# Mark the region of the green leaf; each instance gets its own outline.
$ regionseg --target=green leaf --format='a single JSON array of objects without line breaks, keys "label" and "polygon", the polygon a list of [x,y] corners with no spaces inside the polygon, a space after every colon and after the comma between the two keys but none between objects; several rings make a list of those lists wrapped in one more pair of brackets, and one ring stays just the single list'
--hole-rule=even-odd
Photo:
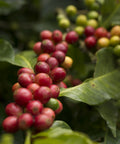
[{"label": "green leaf", "polygon": [[120,12],[120,2],[119,2],[116,0],[104,0],[104,2],[101,8],[102,20],[102,25],[106,27],[107,27],[113,24],[120,24],[120,16],[119,18]]},{"label": "green leaf", "polygon": [[34,135],[33,134],[32,140],[33,144],[55,144],[53,143],[62,144],[74,144],[72,143],[76,144],[80,143],[81,144],[95,144],[95,143],[91,141],[88,137],[89,136],[84,135],[84,134],[72,131],[71,129],[66,128],[64,127],[66,126],[62,126],[62,123],[64,124],[63,125],[67,125],[63,122],[62,122],[61,123],[60,125],[56,124],[58,125],[54,124],[55,125],[57,125],[50,128],[50,129],[43,132],[38,133],[40,134]]}]

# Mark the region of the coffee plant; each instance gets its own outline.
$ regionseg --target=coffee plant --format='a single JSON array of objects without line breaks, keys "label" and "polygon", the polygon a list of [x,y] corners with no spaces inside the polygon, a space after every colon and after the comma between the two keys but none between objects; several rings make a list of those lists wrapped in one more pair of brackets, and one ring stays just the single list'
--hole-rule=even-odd
[{"label": "coffee plant", "polygon": [[120,86],[120,16],[120,0],[69,0],[71,1],[63,0],[59,1],[53,0],[32,0],[28,2],[24,0],[19,1],[9,0],[0,0],[0,15],[1,19],[0,26],[1,29],[0,34],[0,87],[0,144],[56,144],[119,144],[120,142]]}]

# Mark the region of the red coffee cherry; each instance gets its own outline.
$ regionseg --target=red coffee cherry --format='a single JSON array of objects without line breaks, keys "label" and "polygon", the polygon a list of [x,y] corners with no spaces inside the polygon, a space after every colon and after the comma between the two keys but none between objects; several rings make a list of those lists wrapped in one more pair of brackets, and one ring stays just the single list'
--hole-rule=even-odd
[{"label": "red coffee cherry", "polygon": [[41,61],[46,62],[47,60],[50,56],[48,53],[43,53],[39,55],[37,59],[37,62]]},{"label": "red coffee cherry", "polygon": [[78,79],[73,79],[72,82],[73,87],[74,86],[78,85],[82,83],[82,81]]},{"label": "red coffee cherry", "polygon": [[38,56],[41,52],[41,42],[36,42],[38,43],[35,43],[33,47],[33,50]]},{"label": "red coffee cherry", "polygon": [[31,101],[33,97],[32,98],[32,93],[26,88],[20,88],[16,90],[13,94],[15,101],[18,105],[22,106],[26,106],[27,105],[29,101]]},{"label": "red coffee cherry", "polygon": [[50,86],[51,92],[51,97],[53,98],[57,98],[59,96],[60,90],[58,86],[53,84],[53,85]]},{"label": "red coffee cherry", "polygon": [[47,39],[45,40],[43,40],[41,46],[43,54],[44,53],[51,53],[55,51],[55,47],[52,41]]},{"label": "red coffee cherry", "polygon": [[62,43],[58,43],[55,47],[56,51],[61,51],[65,53],[66,55],[68,48],[69,47],[67,47]]},{"label": "red coffee cherry", "polygon": [[36,75],[35,78],[35,82],[41,86],[45,86],[49,87],[52,83],[52,81],[48,74],[42,73],[40,73]]},{"label": "red coffee cherry", "polygon": [[31,127],[33,123],[33,119],[32,115],[28,113],[25,113],[21,115],[18,119],[18,123],[19,129],[24,130],[26,130]]},{"label": "red coffee cherry", "polygon": [[20,68],[17,73],[18,77],[21,73],[25,73],[34,74],[33,70],[29,68]]},{"label": "red coffee cherry", "polygon": [[45,73],[49,74],[50,70],[50,69],[49,65],[45,62],[37,62],[37,64],[35,66],[35,70],[36,74],[41,73]]},{"label": "red coffee cherry", "polygon": [[3,128],[6,132],[11,133],[16,132],[18,129],[18,118],[15,116],[10,116],[6,118],[5,118],[2,124]]},{"label": "red coffee cherry", "polygon": [[52,32],[48,30],[44,30],[40,33],[40,37],[42,40],[49,39],[51,40],[52,38]]},{"label": "red coffee cherry", "polygon": [[68,51],[68,43],[65,41],[60,42],[65,46]]},{"label": "red coffee cherry", "polygon": [[41,102],[37,100],[32,100],[34,101],[30,101],[27,105],[26,108],[26,112],[31,113],[33,115],[37,115],[42,112],[43,108],[43,106]]},{"label": "red coffee cherry", "polygon": [[36,131],[38,132],[43,131],[49,128],[53,123],[53,119],[48,116],[44,114],[40,114],[36,116],[35,119],[34,126]]},{"label": "red coffee cherry", "polygon": [[95,37],[91,36],[89,38],[88,36],[85,40],[85,44],[88,49],[91,49],[95,47],[96,45],[96,41]]},{"label": "red coffee cherry", "polygon": [[67,85],[63,82],[62,81],[56,85],[60,88],[67,88]]},{"label": "red coffee cherry", "polygon": [[27,88],[27,89],[31,91],[32,95],[34,92],[34,91],[40,87],[37,83],[32,83],[28,85]]},{"label": "red coffee cherry", "polygon": [[13,92],[17,89],[21,87],[19,83],[17,81],[12,87],[12,92]]},{"label": "red coffee cherry", "polygon": [[98,39],[102,37],[107,37],[108,33],[106,29],[104,27],[100,27],[96,29],[95,34],[96,39]]},{"label": "red coffee cherry", "polygon": [[50,88],[49,88],[45,86],[41,86],[41,87],[37,89],[34,93],[34,98],[35,100],[39,100],[44,104],[48,102],[51,97],[51,92]]},{"label": "red coffee cherry", "polygon": [[84,31],[86,37],[93,36],[95,32],[95,29],[92,27],[91,26],[87,26]]},{"label": "red coffee cherry", "polygon": [[63,68],[59,67],[55,68],[51,71],[51,77],[54,83],[57,83],[63,80],[64,80],[65,76],[66,76],[66,72]]},{"label": "red coffee cherry", "polygon": [[18,77],[18,81],[19,83],[22,87],[26,87],[30,84],[34,82],[35,77],[34,74],[25,73],[21,73]]},{"label": "red coffee cherry", "polygon": [[55,30],[54,32],[53,30],[52,37],[53,41],[56,43],[58,43],[62,41],[62,32],[59,30]]},{"label": "red coffee cherry", "polygon": [[6,106],[5,111],[8,116],[20,116],[21,115],[23,111],[21,107],[18,105],[14,103],[10,103]]},{"label": "red coffee cherry", "polygon": [[65,59],[65,55],[64,52],[60,51],[55,51],[52,55],[52,57],[55,57],[58,61],[60,65]]},{"label": "red coffee cherry", "polygon": [[46,108],[48,107],[44,108],[43,109],[41,113],[42,114],[46,115],[51,118],[52,118],[53,121],[55,118],[55,112],[50,108]]},{"label": "red coffee cherry", "polygon": [[63,106],[61,102],[57,99],[55,100],[57,100],[59,104],[59,108],[54,111],[56,113],[54,114],[58,114],[63,110]]},{"label": "red coffee cherry", "polygon": [[51,70],[56,67],[58,67],[59,64],[57,59],[55,57],[52,57],[48,58],[46,62],[49,66]]},{"label": "red coffee cherry", "polygon": [[75,31],[72,31],[68,32],[65,38],[66,41],[70,44],[72,44],[78,41],[79,37],[77,33]]}]

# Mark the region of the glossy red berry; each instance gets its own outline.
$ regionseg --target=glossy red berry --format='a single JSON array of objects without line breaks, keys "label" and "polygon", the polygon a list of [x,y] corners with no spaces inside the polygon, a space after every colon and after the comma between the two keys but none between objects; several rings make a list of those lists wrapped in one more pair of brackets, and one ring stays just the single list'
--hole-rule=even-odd
[{"label": "glossy red berry", "polygon": [[32,83],[28,85],[27,88],[27,89],[31,91],[32,95],[34,92],[34,91],[40,87],[37,83]]},{"label": "glossy red berry", "polygon": [[17,89],[21,87],[19,83],[18,82],[16,83],[12,86],[12,92],[13,92]]},{"label": "glossy red berry", "polygon": [[53,85],[50,86],[51,92],[51,97],[53,98],[57,98],[59,96],[60,90],[58,86],[53,84]]},{"label": "glossy red berry", "polygon": [[106,29],[104,27],[100,27],[96,29],[95,34],[96,39],[98,39],[102,37],[107,37],[108,33]]},{"label": "glossy red berry", "polygon": [[27,73],[34,74],[33,70],[29,68],[20,68],[17,73],[18,77],[21,73]]},{"label": "glossy red berry", "polygon": [[89,38],[88,36],[85,40],[85,44],[88,49],[91,49],[95,47],[96,45],[96,41],[95,37],[91,36]]},{"label": "glossy red berry", "polygon": [[35,119],[34,126],[37,132],[43,131],[49,128],[53,123],[53,119],[48,116],[44,114],[40,114],[36,116]]},{"label": "glossy red berry", "polygon": [[55,68],[51,71],[51,77],[54,83],[57,83],[63,80],[64,80],[65,76],[66,76],[66,72],[63,68],[59,67]]},{"label": "glossy red berry", "polygon": [[45,40],[43,40],[41,45],[42,51],[42,52],[47,53],[51,53],[55,51],[55,47],[52,41],[47,39]]},{"label": "glossy red berry", "polygon": [[6,132],[11,133],[16,132],[18,129],[18,118],[15,116],[10,116],[6,118],[5,118],[2,124],[3,128]]},{"label": "glossy red berry", "polygon": [[41,86],[41,87],[37,89],[34,93],[34,98],[35,100],[39,100],[40,102],[44,104],[48,102],[51,97],[51,92],[50,88],[49,88],[45,86]]},{"label": "glossy red berry", "polygon": [[33,98],[32,93],[26,88],[20,88],[16,90],[13,94],[15,101],[18,105],[22,106],[26,106],[30,100],[31,101]]},{"label": "glossy red berry", "polygon": [[54,32],[53,30],[52,37],[53,41],[56,43],[58,43],[62,41],[62,32],[59,30],[55,30]]},{"label": "glossy red berry", "polygon": [[38,63],[40,61],[46,62],[47,60],[50,56],[48,53],[43,53],[39,55],[37,59]]},{"label": "glossy red berry", "polygon": [[59,64],[57,59],[55,57],[52,57],[48,58],[46,62],[49,66],[51,70],[56,67],[58,67]]},{"label": "glossy red berry", "polygon": [[50,70],[50,69],[49,65],[45,62],[37,62],[37,64],[35,66],[35,70],[36,74],[41,73],[45,73],[49,74]]},{"label": "glossy red berry", "polygon": [[65,53],[61,51],[55,51],[52,55],[52,57],[55,57],[59,63],[60,65],[65,59]]},{"label": "glossy red berry", "polygon": [[42,40],[49,39],[51,40],[52,38],[52,32],[48,30],[43,30],[40,34],[40,36]]},{"label": "glossy red berry", "polygon": [[21,115],[23,111],[21,107],[18,105],[14,103],[10,103],[6,106],[5,111],[8,116],[20,116]]},{"label": "glossy red berry", "polygon": [[40,73],[35,76],[35,81],[38,85],[42,86],[46,86],[49,87],[52,83],[52,81],[48,74],[42,73]]},{"label": "glossy red berry", "polygon": [[19,83],[22,87],[26,87],[30,84],[34,82],[35,77],[34,74],[25,73],[21,73],[18,77],[18,81]]},{"label": "glossy red berry", "polygon": [[33,115],[38,115],[40,112],[41,114],[41,112],[43,109],[43,105],[40,101],[36,100],[32,100],[34,101],[30,101],[27,105],[26,108],[26,112],[31,113]]},{"label": "glossy red berry", "polygon": [[58,43],[55,47],[56,51],[61,51],[65,53],[66,55],[68,48],[69,47],[67,47],[62,43]]},{"label": "glossy red berry", "polygon": [[60,42],[66,47],[67,50],[68,48],[68,43],[65,41]]},{"label": "glossy red berry", "polygon": [[43,109],[41,113],[42,114],[46,115],[51,118],[52,118],[53,121],[55,118],[55,112],[50,108],[46,108],[48,107],[44,108]]},{"label": "glossy red berry", "polygon": [[41,42],[38,42],[34,44],[33,49],[34,51],[38,56],[41,52]]},{"label": "glossy red berry", "polygon": [[75,31],[71,31],[69,32],[68,32],[65,38],[66,41],[70,44],[72,44],[78,41],[78,37],[79,38],[77,33]]},{"label": "glossy red berry", "polygon": [[56,85],[60,88],[67,88],[67,85],[63,82],[62,81]]},{"label": "glossy red berry", "polygon": [[33,122],[33,118],[31,114],[29,113],[25,113],[21,115],[18,119],[18,123],[19,129],[24,130],[26,130],[32,126]]},{"label": "glossy red berry", "polygon": [[62,103],[58,100],[57,100],[59,104],[58,110],[57,108],[54,112],[56,113],[54,114],[58,114],[63,110],[63,106]]},{"label": "glossy red berry", "polygon": [[82,81],[78,79],[73,79],[72,82],[73,87],[74,86],[78,85],[82,83]]},{"label": "glossy red berry", "polygon": [[86,37],[93,36],[95,32],[95,29],[92,27],[91,26],[87,26],[84,31]]}]

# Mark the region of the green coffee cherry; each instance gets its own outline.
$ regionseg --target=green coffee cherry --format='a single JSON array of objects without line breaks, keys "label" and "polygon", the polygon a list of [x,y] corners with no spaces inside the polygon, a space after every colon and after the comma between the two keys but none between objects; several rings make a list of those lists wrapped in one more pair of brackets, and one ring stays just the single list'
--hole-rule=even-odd
[{"label": "green coffee cherry", "polygon": [[96,29],[98,27],[98,23],[95,19],[91,19],[87,21],[87,26],[91,26]]},{"label": "green coffee cherry", "polygon": [[59,22],[59,25],[60,27],[65,29],[69,27],[70,25],[70,21],[68,19],[64,18],[65,19],[61,19]]},{"label": "green coffee cherry", "polygon": [[84,0],[86,6],[90,7],[95,1],[96,0]]},{"label": "green coffee cherry", "polygon": [[80,26],[86,26],[87,24],[87,19],[86,15],[78,15],[76,19],[76,24]]},{"label": "green coffee cherry", "polygon": [[114,47],[113,51],[115,55],[119,56],[120,58],[120,45],[116,45],[118,46]]},{"label": "green coffee cherry", "polygon": [[120,39],[119,36],[112,36],[110,39],[110,45],[115,46],[119,44],[120,43]]},{"label": "green coffee cherry", "polygon": [[54,110],[58,109],[59,108],[59,104],[57,100],[55,98],[51,98],[45,105],[45,106],[50,108]]},{"label": "green coffee cherry", "polygon": [[88,18],[91,19],[97,19],[99,15],[97,11],[90,11],[88,14]]},{"label": "green coffee cherry", "polygon": [[78,26],[74,28],[74,30],[80,37],[84,32],[84,27],[80,26]]},{"label": "green coffee cherry", "polygon": [[73,5],[69,5],[68,7],[67,5],[66,11],[67,15],[72,16],[76,15],[77,11],[77,8]]},{"label": "green coffee cherry", "polygon": [[90,10],[98,10],[99,8],[99,4],[95,2],[95,4],[94,2],[91,6],[90,4],[90,8],[89,6]]},{"label": "green coffee cherry", "polygon": [[59,20],[64,19],[66,18],[64,14],[58,14],[57,17],[58,22]]}]

